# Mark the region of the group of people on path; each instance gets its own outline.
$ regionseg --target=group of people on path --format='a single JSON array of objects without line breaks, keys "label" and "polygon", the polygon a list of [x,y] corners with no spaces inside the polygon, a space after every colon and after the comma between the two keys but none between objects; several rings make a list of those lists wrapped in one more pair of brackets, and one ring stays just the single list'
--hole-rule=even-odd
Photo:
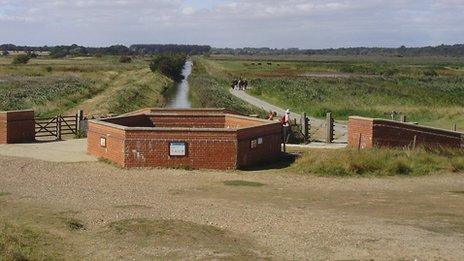
[{"label": "group of people on path", "polygon": [[240,78],[239,80],[235,79],[232,81],[231,88],[234,90],[246,90],[248,86],[248,81],[244,79]]}]

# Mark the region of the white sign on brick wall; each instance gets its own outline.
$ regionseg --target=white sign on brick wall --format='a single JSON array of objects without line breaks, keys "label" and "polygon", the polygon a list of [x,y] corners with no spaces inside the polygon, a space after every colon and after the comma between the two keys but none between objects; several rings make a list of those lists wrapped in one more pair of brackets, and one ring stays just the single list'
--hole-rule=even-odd
[{"label": "white sign on brick wall", "polygon": [[106,138],[105,137],[101,137],[100,142],[100,146],[104,148],[106,148]]},{"label": "white sign on brick wall", "polygon": [[170,145],[170,156],[186,156],[187,151],[187,147],[185,142],[171,142]]}]

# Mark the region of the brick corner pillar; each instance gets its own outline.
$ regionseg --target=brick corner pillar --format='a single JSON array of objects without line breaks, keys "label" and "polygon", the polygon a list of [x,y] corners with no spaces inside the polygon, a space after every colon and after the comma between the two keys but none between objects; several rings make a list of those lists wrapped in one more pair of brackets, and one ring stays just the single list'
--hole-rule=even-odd
[{"label": "brick corner pillar", "polygon": [[19,143],[26,143],[35,141],[35,115],[33,110],[21,110],[17,111],[0,111],[0,144]]},{"label": "brick corner pillar", "polygon": [[373,141],[374,129],[374,119],[370,118],[366,118],[357,116],[350,116],[348,126],[348,147],[355,148],[372,148],[374,145]]}]

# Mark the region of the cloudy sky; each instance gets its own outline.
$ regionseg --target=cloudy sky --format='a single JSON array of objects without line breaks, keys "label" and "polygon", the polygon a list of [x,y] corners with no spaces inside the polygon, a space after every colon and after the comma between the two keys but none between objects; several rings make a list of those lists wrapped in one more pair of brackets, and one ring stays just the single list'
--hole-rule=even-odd
[{"label": "cloudy sky", "polygon": [[114,44],[157,43],[172,43],[207,44],[217,47],[259,47],[264,46],[280,48],[294,47],[305,48],[318,48],[364,46],[379,46],[394,47],[403,45],[412,46],[464,43],[464,0],[282,0],[0,0],[0,43],[11,43],[21,45],[51,45],[75,43],[88,46],[104,46]]}]

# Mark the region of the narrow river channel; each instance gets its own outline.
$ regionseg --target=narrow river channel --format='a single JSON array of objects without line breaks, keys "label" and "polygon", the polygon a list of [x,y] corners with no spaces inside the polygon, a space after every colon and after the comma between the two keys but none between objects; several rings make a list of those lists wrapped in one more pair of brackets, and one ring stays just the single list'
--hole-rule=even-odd
[{"label": "narrow river channel", "polygon": [[167,91],[166,96],[167,101],[166,106],[168,108],[191,108],[191,103],[189,99],[189,87],[188,78],[192,71],[193,64],[191,61],[187,61],[184,66],[182,73],[184,78],[181,82],[177,83],[174,87]]}]

